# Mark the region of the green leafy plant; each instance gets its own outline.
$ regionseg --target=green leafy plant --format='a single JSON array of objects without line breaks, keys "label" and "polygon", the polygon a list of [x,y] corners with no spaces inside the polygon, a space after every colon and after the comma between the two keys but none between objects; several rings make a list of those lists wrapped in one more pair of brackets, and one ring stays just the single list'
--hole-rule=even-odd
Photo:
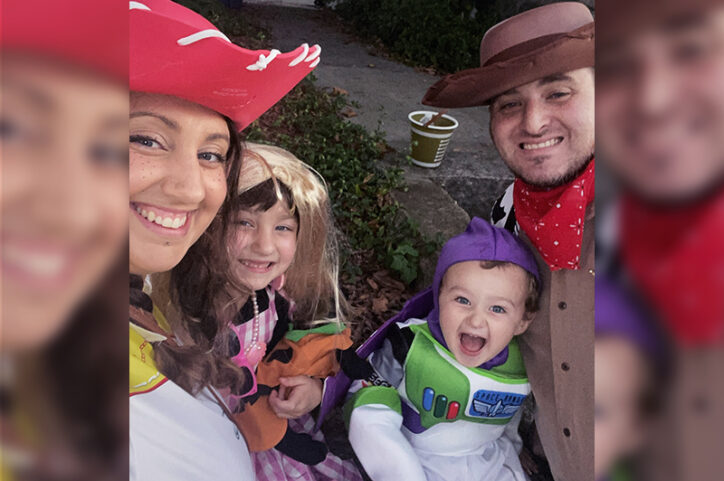
[{"label": "green leafy plant", "polygon": [[394,57],[412,66],[432,67],[441,72],[453,72],[479,66],[479,46],[483,33],[495,23],[538,4],[547,3],[546,0],[512,1],[506,0],[318,0],[318,5],[328,6],[349,22],[357,33],[368,40],[381,42]]}]

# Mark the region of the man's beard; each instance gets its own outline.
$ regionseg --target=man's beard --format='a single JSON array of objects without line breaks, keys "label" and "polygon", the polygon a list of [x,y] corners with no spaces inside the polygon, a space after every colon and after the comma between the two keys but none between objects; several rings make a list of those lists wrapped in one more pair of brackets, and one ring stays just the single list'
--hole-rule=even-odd
[{"label": "man's beard", "polygon": [[565,185],[571,182],[581,174],[588,166],[594,157],[594,153],[593,152],[588,155],[578,159],[572,164],[570,169],[559,177],[547,180],[542,180],[534,181],[525,177],[522,173],[513,168],[511,165],[506,164],[510,170],[514,173],[516,177],[521,179],[527,184],[540,189],[550,189]]}]

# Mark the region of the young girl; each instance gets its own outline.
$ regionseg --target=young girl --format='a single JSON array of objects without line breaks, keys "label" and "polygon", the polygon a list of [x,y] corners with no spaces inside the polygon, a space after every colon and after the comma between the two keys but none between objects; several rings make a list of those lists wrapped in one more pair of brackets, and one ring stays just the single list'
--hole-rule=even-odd
[{"label": "young girl", "polygon": [[250,448],[258,478],[263,479],[338,479],[350,480],[361,479],[353,464],[328,453],[321,434],[310,436],[315,422],[309,414],[322,399],[322,378],[334,374],[338,368],[336,350],[350,347],[349,331],[342,324],[343,312],[337,284],[337,256],[328,194],[319,176],[289,152],[270,146],[248,144],[241,173],[238,195],[230,201],[235,220],[227,241],[228,259],[240,285],[251,292],[242,303],[233,295],[219,295],[215,301],[216,314],[221,319],[228,319],[232,334],[228,348],[232,361],[254,373],[254,384],[246,394],[230,396],[231,404]]}]

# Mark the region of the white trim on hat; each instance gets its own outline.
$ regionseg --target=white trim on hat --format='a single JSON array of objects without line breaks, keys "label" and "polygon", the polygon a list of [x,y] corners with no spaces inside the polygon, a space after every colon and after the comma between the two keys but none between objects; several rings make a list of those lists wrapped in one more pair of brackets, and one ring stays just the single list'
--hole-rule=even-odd
[{"label": "white trim on hat", "polygon": [[151,9],[146,5],[140,2],[134,1],[130,1],[129,4],[129,10],[139,9],[140,10],[146,10],[150,11]]},{"label": "white trim on hat", "polygon": [[216,29],[206,29],[193,34],[182,38],[176,41],[180,46],[186,46],[207,38],[220,38],[230,43],[231,43],[230,39],[220,31]]}]

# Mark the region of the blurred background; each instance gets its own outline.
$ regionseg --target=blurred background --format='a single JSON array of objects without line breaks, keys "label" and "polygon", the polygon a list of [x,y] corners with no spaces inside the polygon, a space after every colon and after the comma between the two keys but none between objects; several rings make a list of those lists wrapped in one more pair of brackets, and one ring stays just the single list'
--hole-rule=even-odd
[{"label": "blurred background", "polygon": [[724,459],[720,454],[724,439],[724,384],[722,380],[724,332],[724,8],[721,1],[607,1],[596,4],[596,114],[598,170],[597,181],[596,392],[596,479],[689,480],[722,480]]},{"label": "blurred background", "polygon": [[2,162],[0,198],[1,295],[0,364],[0,478],[26,480],[95,480],[128,479],[127,435],[128,425],[126,385],[128,373],[126,357],[127,252],[128,114],[128,3],[120,0],[51,2],[32,0],[6,0],[0,6],[0,147]]}]

